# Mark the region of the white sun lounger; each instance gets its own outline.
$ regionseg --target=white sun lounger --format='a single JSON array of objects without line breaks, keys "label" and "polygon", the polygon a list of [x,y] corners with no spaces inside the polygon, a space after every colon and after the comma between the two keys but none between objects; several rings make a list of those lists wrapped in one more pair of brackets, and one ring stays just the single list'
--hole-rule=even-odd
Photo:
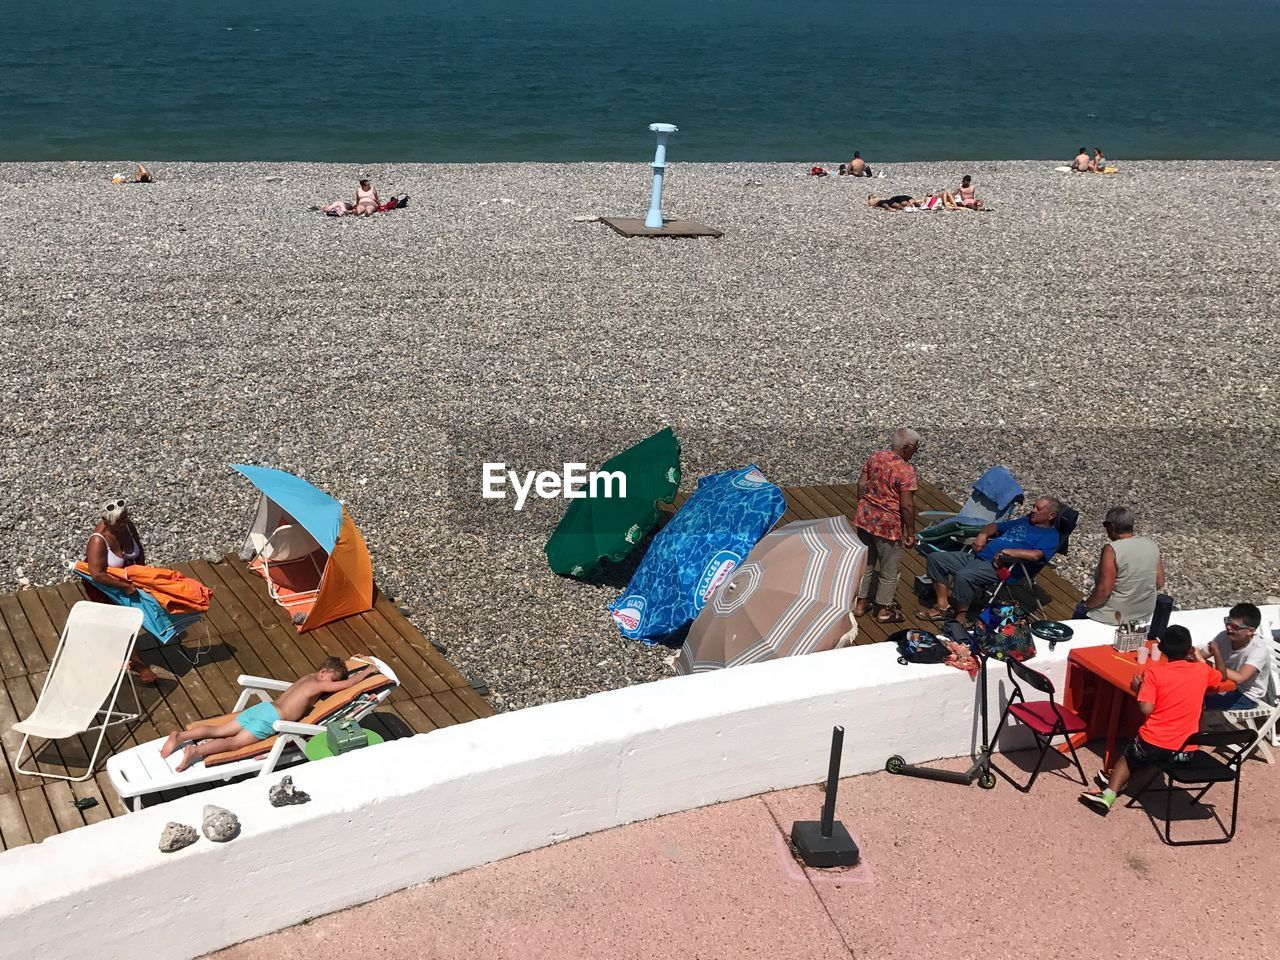
[{"label": "white sun lounger", "polygon": [[[183,750],[177,750],[166,759],[159,756],[166,738],[160,738],[118,753],[107,760],[108,776],[125,806],[134,811],[141,809],[143,798],[150,794],[206,783],[225,781],[251,774],[266,775],[301,758],[307,738],[326,732],[321,724],[277,720],[273,726],[277,737],[268,752],[210,767],[202,759],[180,773],[175,768],[181,762]],[[360,720],[383,702],[398,685],[398,676],[377,657],[354,657],[350,659],[373,664],[391,684],[381,689],[360,694],[356,699],[316,719],[326,722],[342,719]],[[287,690],[291,682],[241,675],[237,680],[243,689],[232,712],[238,713],[247,707],[252,696],[269,703],[272,694]]]},{"label": "white sun lounger", "polygon": [[[81,782],[92,777],[108,726],[137,719],[141,708],[128,666],[144,618],[140,610],[80,600],[72,607],[35,708],[29,717],[13,725],[12,729],[24,735],[15,759],[15,769],[22,774]],[[100,731],[85,773],[78,777],[22,767],[22,757],[32,738],[59,740],[95,731]],[[126,713],[115,710],[121,686],[128,676],[136,712]]]}]

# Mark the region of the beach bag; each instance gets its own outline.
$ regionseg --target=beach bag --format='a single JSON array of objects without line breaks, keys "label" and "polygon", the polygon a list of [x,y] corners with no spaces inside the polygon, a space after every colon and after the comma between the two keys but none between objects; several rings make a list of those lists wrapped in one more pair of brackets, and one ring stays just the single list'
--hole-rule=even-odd
[{"label": "beach bag", "polygon": [[823,167],[815,165],[809,170],[809,176],[814,176],[823,177],[828,176],[827,172]]},{"label": "beach bag", "polygon": [[1034,640],[1030,627],[1030,620],[1025,610],[1015,604],[1006,604],[986,608],[978,618],[984,629],[978,636],[978,646],[986,656],[1001,660],[1012,659],[1020,662],[1032,658],[1036,652]]},{"label": "beach bag", "polygon": [[904,665],[911,663],[940,663],[946,660],[950,650],[935,636],[925,631],[916,629],[908,629],[899,632],[889,639],[895,642],[899,653],[898,662]]}]

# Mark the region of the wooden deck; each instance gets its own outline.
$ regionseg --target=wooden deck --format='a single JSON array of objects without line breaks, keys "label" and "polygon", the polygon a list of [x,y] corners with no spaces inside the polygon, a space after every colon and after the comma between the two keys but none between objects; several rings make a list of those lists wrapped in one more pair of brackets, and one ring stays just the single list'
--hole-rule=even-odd
[{"label": "wooden deck", "polygon": [[[15,760],[21,738],[10,726],[33,709],[71,605],[85,597],[76,582],[0,596],[0,849],[22,845],[126,812],[112,789],[103,768],[111,750],[145,742],[203,718],[229,713],[238,695],[237,678],[241,673],[290,680],[313,670],[323,657],[367,653],[378,656],[397,672],[401,685],[365,723],[388,738],[412,735],[494,714],[493,709],[385,596],[379,595],[375,609],[304,634],[297,633],[282,609],[268,598],[264,582],[233,555],[218,563],[199,561],[177,567],[215,590],[210,611],[186,636],[163,647],[144,634],[139,653],[163,677],[157,687],[138,685],[144,715],[134,725],[110,727],[95,777],[78,784],[17,774]],[[81,774],[94,742],[86,737],[36,745],[39,768]],[[74,804],[77,798],[94,798],[98,804],[81,812]]]},{"label": "wooden deck", "polygon": [[[844,515],[853,521],[857,500],[855,486],[847,485],[786,486],[783,490],[788,508],[779,523]],[[907,618],[902,624],[880,624],[869,614],[858,618],[859,632],[857,644],[883,642],[892,634],[908,626],[934,631],[936,625],[917,620],[914,615],[922,606],[911,591],[915,578],[924,572],[924,558],[913,550],[904,550],[896,599]],[[1041,602],[1052,619],[1066,620],[1070,618],[1076,604],[1082,597],[1081,593],[1052,569],[1046,569],[1036,577]],[[921,481],[916,496],[917,511],[939,510],[953,513],[959,510],[959,505],[932,484]],[[688,497],[681,493],[674,502],[677,508]],[[925,526],[928,518],[923,518],[920,527]]]}]

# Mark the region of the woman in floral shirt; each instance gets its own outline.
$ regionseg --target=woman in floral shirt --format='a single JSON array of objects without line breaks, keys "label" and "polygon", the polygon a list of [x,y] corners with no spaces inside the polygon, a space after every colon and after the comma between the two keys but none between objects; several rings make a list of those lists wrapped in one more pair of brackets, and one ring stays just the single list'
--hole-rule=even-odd
[{"label": "woman in floral shirt", "polygon": [[867,610],[872,576],[877,567],[879,575],[875,597],[877,608],[876,621],[884,623],[899,623],[905,618],[894,599],[899,577],[902,548],[915,539],[915,515],[914,492],[917,488],[916,472],[909,462],[919,449],[920,435],[910,428],[900,428],[892,435],[890,448],[875,452],[864,464],[857,482],[858,501],[854,522],[858,534],[868,549],[868,562],[859,588],[855,614],[861,617]]}]

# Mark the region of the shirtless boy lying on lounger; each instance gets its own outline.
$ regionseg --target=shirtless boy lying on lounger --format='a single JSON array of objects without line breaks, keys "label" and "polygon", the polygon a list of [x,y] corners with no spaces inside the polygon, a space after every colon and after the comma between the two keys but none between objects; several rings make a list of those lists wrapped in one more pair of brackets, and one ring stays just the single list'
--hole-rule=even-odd
[{"label": "shirtless boy lying on lounger", "polygon": [[232,720],[219,724],[199,724],[170,734],[159,752],[162,758],[170,756],[180,744],[185,743],[183,758],[176,771],[182,772],[194,763],[212,755],[238,749],[275,735],[274,724],[276,720],[297,721],[304,717],[322,696],[343,690],[376,673],[378,668],[370,665],[349,675],[345,663],[336,657],[329,657],[320,666],[318,670],[297,680],[272,702],[260,702],[242,711]]}]

